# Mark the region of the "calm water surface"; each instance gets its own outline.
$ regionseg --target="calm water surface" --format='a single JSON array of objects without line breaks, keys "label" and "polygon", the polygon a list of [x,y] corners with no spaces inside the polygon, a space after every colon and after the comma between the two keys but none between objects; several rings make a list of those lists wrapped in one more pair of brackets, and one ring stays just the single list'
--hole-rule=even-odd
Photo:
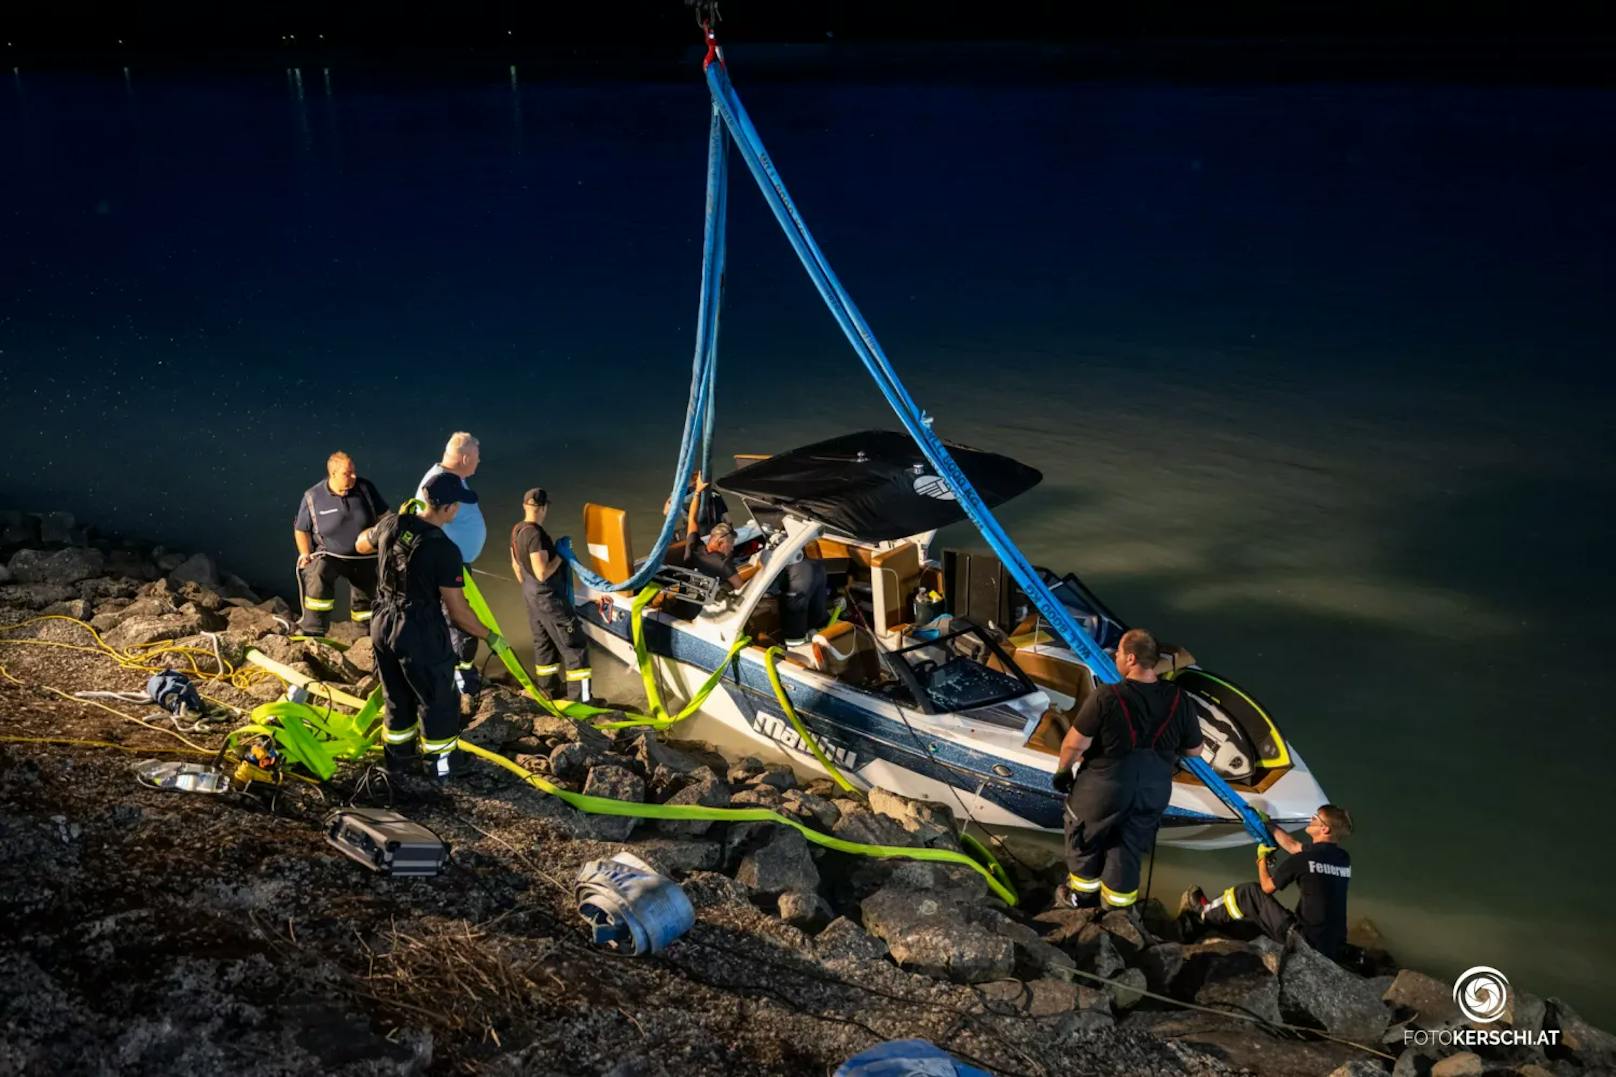
[{"label": "calm water surface", "polygon": [[[735,79],[805,214],[918,398],[948,437],[1013,454],[1045,471],[1045,483],[1002,514],[1035,562],[1080,571],[1112,605],[1259,692],[1335,798],[1355,811],[1353,909],[1376,918],[1401,958],[1444,975],[1483,962],[1610,1023],[1615,876],[1601,833],[1616,737],[1606,667],[1613,652],[1611,345],[1615,97],[1608,92],[1379,85],[1255,87],[750,85],[740,62]],[[347,448],[389,499],[401,499],[454,428],[481,435],[492,571],[524,487],[547,485],[564,531],[585,499],[631,507],[642,544],[652,536],[682,422],[697,293],[706,108],[701,84],[528,85],[501,67],[482,78],[388,78],[309,68],[283,75],[19,74],[0,85],[0,502],[71,509],[105,527],[211,549],[249,578],[290,591],[294,502],[332,448]],[[865,426],[895,426],[738,169],[719,399],[720,450],[769,451]],[[1155,890],[1170,899],[1188,879],[1219,887],[1250,873],[1246,854],[1163,853]],[[517,598],[500,588],[498,609],[516,634]]]}]

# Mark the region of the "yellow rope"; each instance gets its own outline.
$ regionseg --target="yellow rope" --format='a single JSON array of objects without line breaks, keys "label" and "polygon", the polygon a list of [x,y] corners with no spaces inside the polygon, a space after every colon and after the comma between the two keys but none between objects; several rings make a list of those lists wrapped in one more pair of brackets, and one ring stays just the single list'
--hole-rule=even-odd
[{"label": "yellow rope", "polygon": [[[215,750],[210,750],[186,737],[178,731],[150,723],[142,719],[125,713],[97,700],[79,698],[52,686],[40,684],[33,686],[52,693],[72,703],[96,707],[112,714],[122,719],[174,738],[196,751],[211,755],[216,754]],[[12,683],[25,688],[31,686],[13,675],[4,666],[0,664],[0,674]]]},{"label": "yellow rope", "polygon": [[186,748],[145,747],[129,746],[106,741],[58,737],[27,737],[8,735],[0,735],[0,743],[15,743],[90,747],[110,749],[132,754],[148,755],[153,754],[170,754],[199,755],[211,758],[218,753]]},{"label": "yellow rope", "polygon": [[[156,661],[159,657],[171,655],[183,658],[189,667],[181,669],[197,680],[223,682],[239,690],[245,690],[268,675],[265,671],[254,668],[237,668],[212,649],[166,641],[154,641],[121,650],[110,645],[92,625],[80,619],[61,614],[44,614],[0,627],[0,634],[47,621],[63,621],[89,633],[95,646],[53,640],[0,638],[0,644],[42,646],[100,655],[114,660],[123,668],[154,674],[170,667]],[[218,668],[211,671],[204,669],[199,658]]]}]

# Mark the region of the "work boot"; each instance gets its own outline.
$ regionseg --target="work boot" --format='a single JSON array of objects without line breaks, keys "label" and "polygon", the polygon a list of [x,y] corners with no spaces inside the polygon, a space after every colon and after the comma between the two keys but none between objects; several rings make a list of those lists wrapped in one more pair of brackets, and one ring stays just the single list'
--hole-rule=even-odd
[{"label": "work boot", "polygon": [[1182,894],[1177,916],[1177,923],[1181,941],[1186,943],[1195,941],[1207,928],[1202,914],[1208,903],[1204,893],[1198,886],[1192,886]]},{"label": "work boot", "polygon": [[396,776],[414,772],[420,768],[421,754],[418,742],[412,741],[406,744],[384,746],[382,768]]},{"label": "work boot", "polygon": [[482,685],[480,673],[474,665],[463,665],[456,668],[454,676],[456,689],[463,695],[469,697],[476,696],[480,690]]},{"label": "work boot", "polygon": [[423,772],[427,779],[440,786],[447,783],[454,773],[453,751],[424,756],[423,760],[424,764]]}]

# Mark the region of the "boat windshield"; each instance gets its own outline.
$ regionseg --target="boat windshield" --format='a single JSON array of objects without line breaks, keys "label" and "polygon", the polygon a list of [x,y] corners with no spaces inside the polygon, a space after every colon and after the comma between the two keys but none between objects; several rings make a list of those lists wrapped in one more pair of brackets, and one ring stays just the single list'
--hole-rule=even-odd
[{"label": "boat windshield", "polygon": [[894,652],[894,656],[902,662],[911,695],[918,693],[917,703],[928,713],[951,712],[986,706],[1018,697],[1034,690],[1033,684],[1012,664],[995,642],[977,626],[956,621],[934,638],[920,641]]}]

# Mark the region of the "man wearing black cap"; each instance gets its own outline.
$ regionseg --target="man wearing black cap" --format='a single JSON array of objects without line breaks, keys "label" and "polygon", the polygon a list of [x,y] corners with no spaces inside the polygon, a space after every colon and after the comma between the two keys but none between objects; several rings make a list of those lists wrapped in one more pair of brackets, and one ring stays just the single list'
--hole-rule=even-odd
[{"label": "man wearing black cap", "polygon": [[591,676],[587,648],[580,624],[568,600],[566,565],[543,526],[550,502],[546,490],[536,486],[523,494],[524,519],[512,528],[510,539],[511,568],[522,588],[533,636],[536,685],[553,698],[556,694],[556,678],[564,671],[566,696],[571,701],[588,702]]},{"label": "man wearing black cap", "polygon": [[462,553],[441,528],[454,519],[462,503],[476,505],[477,497],[456,474],[444,473],[429,479],[420,490],[424,507],[414,513],[390,514],[360,535],[355,545],[360,553],[377,553],[378,585],[371,630],[377,672],[382,684],[386,707],[384,738],[387,769],[404,768],[416,758],[416,741],[428,777],[441,782],[449,777],[460,728],[459,696],[454,683],[456,656],[450,644],[444,610],[459,630],[477,639],[492,640],[494,634],[477,620],[464,595]]}]

